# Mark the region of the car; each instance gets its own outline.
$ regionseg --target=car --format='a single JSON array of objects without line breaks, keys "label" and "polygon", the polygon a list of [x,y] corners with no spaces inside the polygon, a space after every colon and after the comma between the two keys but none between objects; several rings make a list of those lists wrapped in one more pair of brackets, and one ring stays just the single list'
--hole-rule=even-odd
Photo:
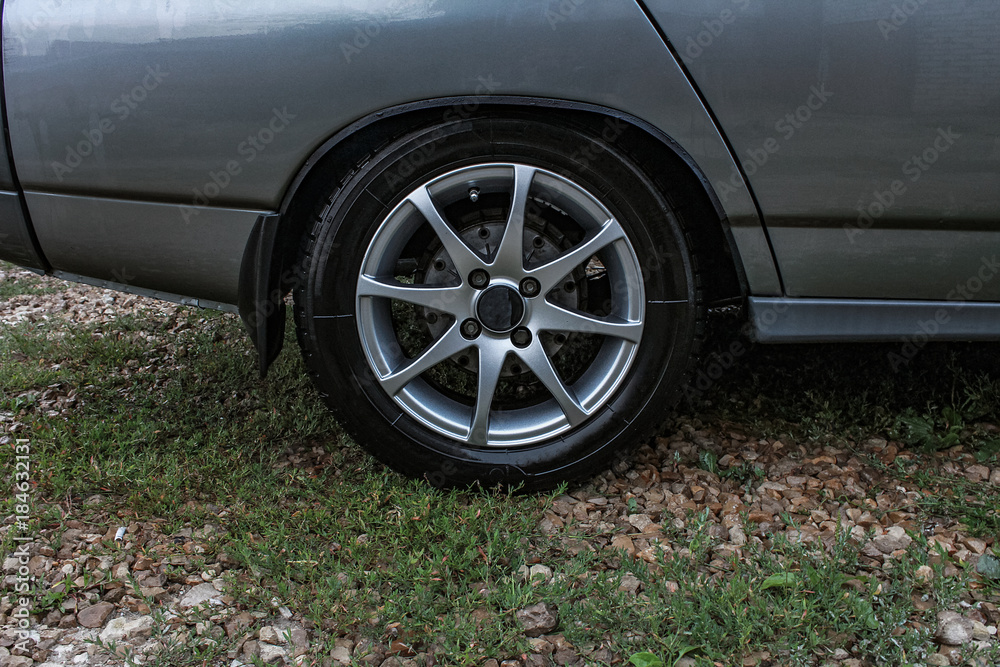
[{"label": "car", "polygon": [[695,365],[713,320],[734,317],[761,343],[891,341],[893,365],[906,365],[929,340],[1000,340],[1000,49],[1000,8],[989,2],[833,0],[348,0],[107,2],[100,0],[7,0],[3,7],[3,158],[0,162],[0,258],[62,278],[240,314],[257,352],[262,377],[282,349],[289,293],[304,362],[322,398],[354,439],[387,466],[437,485],[480,484],[539,489],[600,471],[618,454],[656,433],[680,397],[702,391],[720,369],[737,362],[743,344],[724,345],[709,373]]}]

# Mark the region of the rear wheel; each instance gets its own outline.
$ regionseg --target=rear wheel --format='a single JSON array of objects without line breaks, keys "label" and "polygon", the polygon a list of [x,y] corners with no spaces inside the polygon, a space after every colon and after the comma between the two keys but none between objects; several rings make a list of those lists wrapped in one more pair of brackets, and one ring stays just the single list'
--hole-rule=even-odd
[{"label": "rear wheel", "polygon": [[402,473],[426,478],[434,484],[498,483],[538,488],[590,473],[663,421],[688,368],[699,329],[701,309],[690,252],[679,220],[639,164],[588,130],[552,124],[538,117],[480,119],[425,128],[378,151],[331,193],[331,202],[315,225],[302,260],[302,279],[296,294],[297,323],[306,363],[324,399],[355,439],[376,457]]}]

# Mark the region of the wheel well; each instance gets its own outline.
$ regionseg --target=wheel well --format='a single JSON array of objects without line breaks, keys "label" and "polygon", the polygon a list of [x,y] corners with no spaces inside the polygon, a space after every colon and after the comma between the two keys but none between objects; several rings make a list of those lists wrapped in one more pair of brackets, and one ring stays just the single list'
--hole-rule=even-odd
[{"label": "wheel well", "polygon": [[[705,299],[710,305],[742,298],[747,294],[745,278],[724,215],[711,187],[688,155],[668,137],[642,121],[614,111],[581,105],[533,101],[519,104],[499,101],[493,98],[445,99],[422,105],[409,105],[393,113],[386,112],[370,121],[361,121],[329,140],[306,162],[283,202],[271,263],[271,275],[279,277],[280,285],[274,286],[284,295],[294,288],[299,272],[295,266],[301,243],[321,207],[328,203],[323,199],[330,191],[330,179],[340,183],[349,177],[359,162],[388,142],[415,129],[446,120],[460,120],[487,115],[525,115],[584,126],[598,137],[610,127],[617,128],[611,141],[649,167],[649,174],[667,197],[680,217],[700,262]],[[267,354],[276,358],[277,350]]]}]

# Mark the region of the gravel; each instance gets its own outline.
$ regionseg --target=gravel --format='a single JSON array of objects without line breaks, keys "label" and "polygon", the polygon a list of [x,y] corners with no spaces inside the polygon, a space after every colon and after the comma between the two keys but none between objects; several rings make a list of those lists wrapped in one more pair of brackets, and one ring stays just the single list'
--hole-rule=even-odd
[{"label": "gravel", "polygon": [[[568,552],[619,550],[653,565],[663,554],[684,554],[686,546],[668,539],[668,531],[683,529],[691,513],[705,513],[718,543],[705,571],[718,575],[751,544],[766,547],[777,532],[793,540],[830,546],[838,530],[847,530],[862,548],[861,565],[876,573],[915,547],[911,535],[923,533],[933,551],[936,546],[970,570],[995,542],[970,536],[961,524],[924,521],[911,511],[923,495],[867,463],[872,459],[904,466],[914,457],[902,444],[874,438],[858,443],[836,444],[802,443],[752,437],[738,425],[680,419],[670,432],[639,449],[629,460],[556,498],[540,521],[539,530],[562,544]],[[267,664],[312,664],[306,661],[327,639],[301,617],[288,613],[238,612],[221,579],[233,564],[223,559],[197,567],[192,555],[206,553],[209,543],[225,539],[225,530],[215,525],[196,526],[166,535],[162,518],[127,523],[125,537],[111,556],[104,554],[118,529],[118,517],[104,516],[104,523],[67,520],[61,537],[43,532],[33,545],[29,567],[39,584],[56,591],[67,576],[88,585],[82,598],[65,600],[65,613],[51,612],[32,629],[28,653],[14,645],[18,638],[10,594],[0,604],[0,664],[16,667],[121,664],[121,660],[92,644],[95,640],[112,641],[143,656],[155,653],[177,638],[237,638],[226,665],[238,667],[258,658]],[[104,322],[124,314],[176,318],[179,306],[76,284],[50,294],[16,296],[0,304],[0,326],[58,317],[74,323]],[[525,667],[545,664],[576,665],[623,660],[602,648],[583,656],[558,633],[559,616],[553,606],[543,603],[514,612],[534,652],[521,658],[490,661],[489,667]],[[962,613],[941,612],[934,635],[938,643],[927,664],[954,664],[957,646],[995,642],[1000,613],[993,604],[970,603]],[[316,664],[363,664],[410,667],[434,664],[429,646],[417,653],[355,637],[338,639]],[[1000,484],[1000,468],[990,469],[959,448],[941,454],[942,468],[982,484]],[[44,409],[71,413],[77,399],[57,387],[39,396]],[[516,574],[535,585],[553,580],[552,567],[535,563]],[[10,558],[3,563],[4,587],[9,590],[20,562]],[[757,472],[748,483],[719,473],[739,467]],[[718,469],[714,473],[694,464],[705,451],[715,455]],[[619,585],[632,595],[641,593],[641,581],[627,574]],[[153,634],[154,616],[167,623],[169,638]],[[0,281],[23,279],[25,272],[0,270]],[[916,578],[931,583],[935,572],[926,566],[916,572]],[[836,656],[838,665],[862,664],[844,654]],[[958,575],[958,569],[948,564],[944,576]],[[289,458],[306,456],[301,452],[289,452]]]}]

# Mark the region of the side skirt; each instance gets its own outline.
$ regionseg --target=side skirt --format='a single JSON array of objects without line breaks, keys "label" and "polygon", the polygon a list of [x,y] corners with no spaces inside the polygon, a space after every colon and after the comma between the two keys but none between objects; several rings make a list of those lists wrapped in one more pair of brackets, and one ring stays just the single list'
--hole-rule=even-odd
[{"label": "side skirt", "polygon": [[761,343],[867,342],[924,341],[1000,341],[1000,303],[961,301],[906,301],[884,300],[770,298],[750,297],[749,304],[754,339]]}]

